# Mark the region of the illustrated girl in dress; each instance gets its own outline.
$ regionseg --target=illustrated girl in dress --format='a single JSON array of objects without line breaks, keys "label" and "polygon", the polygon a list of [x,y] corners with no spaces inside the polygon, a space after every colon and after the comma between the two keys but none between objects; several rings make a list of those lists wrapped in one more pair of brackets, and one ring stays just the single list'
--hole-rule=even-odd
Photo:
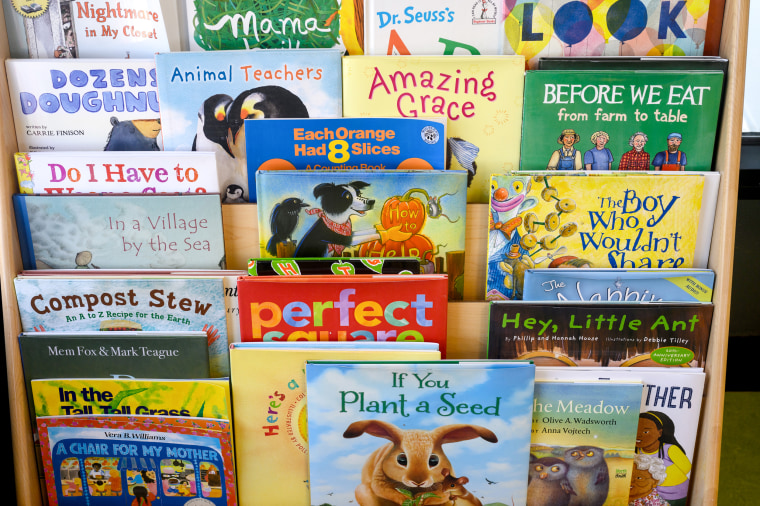
[{"label": "illustrated girl in dress", "polygon": [[667,476],[665,480],[656,487],[660,496],[673,506],[685,505],[689,486],[689,480],[688,475],[691,469],[691,464],[683,448],[675,438],[675,426],[673,422],[666,414],[656,411],[648,411],[640,414],[636,442],[636,453],[653,455],[663,460],[666,466]]}]

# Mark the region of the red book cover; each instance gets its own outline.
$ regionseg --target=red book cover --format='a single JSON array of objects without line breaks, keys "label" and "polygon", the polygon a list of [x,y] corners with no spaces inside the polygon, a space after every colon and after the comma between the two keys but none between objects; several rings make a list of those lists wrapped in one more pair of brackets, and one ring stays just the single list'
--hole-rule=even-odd
[{"label": "red book cover", "polygon": [[443,358],[446,352],[447,306],[447,275],[357,275],[349,277],[324,276],[266,277],[238,277],[238,293],[242,341],[421,341],[438,343]]}]

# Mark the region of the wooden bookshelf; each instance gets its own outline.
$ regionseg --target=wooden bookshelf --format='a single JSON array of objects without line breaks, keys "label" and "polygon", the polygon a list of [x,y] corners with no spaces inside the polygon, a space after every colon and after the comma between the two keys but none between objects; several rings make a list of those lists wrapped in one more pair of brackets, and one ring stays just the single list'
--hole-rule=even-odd
[{"label": "wooden bookshelf", "polygon": [[[715,169],[722,173],[709,265],[717,273],[713,299],[715,306],[706,368],[707,376],[700,428],[692,473],[692,505],[715,504],[717,500],[726,362],[736,217],[749,7],[749,0],[726,1],[719,55],[730,60],[726,86],[725,103],[720,128]],[[37,469],[17,338],[21,328],[12,279],[22,268],[10,197],[17,187],[12,155],[17,149],[4,64],[0,70],[0,112],[4,126],[0,131],[0,206],[0,274],[13,447],[13,459],[18,505],[41,505],[43,500]],[[449,355],[453,358],[484,358],[486,353],[488,305],[484,302],[475,302],[484,295],[487,221],[487,204],[469,204],[467,210],[465,302],[451,303],[448,317]],[[229,268],[244,269],[248,258],[258,253],[258,230],[255,204],[223,206],[224,229]],[[4,61],[9,54],[5,27],[0,27],[0,55]]]}]

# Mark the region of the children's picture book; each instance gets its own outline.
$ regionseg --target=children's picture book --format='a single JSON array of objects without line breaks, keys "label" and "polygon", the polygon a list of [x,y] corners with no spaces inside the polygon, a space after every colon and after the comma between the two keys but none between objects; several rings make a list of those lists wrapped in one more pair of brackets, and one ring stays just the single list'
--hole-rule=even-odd
[{"label": "children's picture book", "polygon": [[39,269],[76,268],[80,269],[117,268],[147,269],[156,268],[221,269],[224,265],[225,252],[220,198],[218,194],[156,195],[42,195],[14,194],[13,201],[24,269]]},{"label": "children's picture book", "polygon": [[465,2],[453,0],[417,0],[413,2],[401,2],[393,0],[366,0],[365,4],[364,55],[503,55],[504,34],[502,24],[505,6],[503,2],[488,0]]},{"label": "children's picture book", "polygon": [[237,504],[231,423],[226,420],[177,416],[146,415],[142,416],[87,416],[44,416],[37,420],[41,441],[41,452],[49,505],[89,505],[101,502],[115,505],[164,504],[199,504],[220,506]]},{"label": "children's picture book", "polygon": [[447,280],[445,275],[432,274],[428,275],[357,275],[348,277],[331,275],[323,276],[245,276],[238,279],[241,336],[242,342],[257,341],[400,341],[433,342],[438,344],[442,357],[446,356],[447,310]]},{"label": "children's picture book", "polygon": [[83,151],[75,152],[57,151],[53,152],[32,152],[16,153],[14,157],[20,192],[31,194],[110,193],[220,193],[215,156],[208,152],[119,152]]},{"label": "children's picture book", "polygon": [[339,259],[321,258],[265,258],[249,259],[247,275],[256,276],[275,276],[321,275],[388,274],[421,274],[420,262],[418,258],[406,257],[382,258],[368,258],[340,257]]},{"label": "children's picture book", "polygon": [[506,3],[506,10],[502,25],[503,33],[506,39],[504,46],[505,53],[524,55],[528,68],[534,68],[539,56],[624,56],[633,55],[698,56],[703,54],[710,1],[694,2],[659,0],[643,0],[627,2],[606,2],[563,0],[542,0],[536,1],[519,0]]},{"label": "children's picture book", "polygon": [[578,173],[559,171],[539,171],[492,175],[489,220],[486,300],[523,299],[524,274],[527,269],[564,267],[581,268],[706,268],[715,208],[711,203],[715,182],[701,174],[653,174],[582,171]]},{"label": "children's picture book", "polygon": [[521,164],[521,170],[546,170],[643,171],[649,170],[678,171],[710,171],[713,165],[713,152],[721,101],[724,75],[722,71],[630,70],[582,70],[549,70],[526,72]]},{"label": "children's picture book", "polygon": [[14,279],[15,288],[23,332],[133,331],[205,331],[209,353],[209,370],[212,377],[229,376],[229,368],[226,311],[222,278],[183,277],[145,278],[138,276],[67,277],[43,276],[19,276]]},{"label": "children's picture book", "polygon": [[665,469],[667,473],[665,480],[654,487],[658,495],[672,505],[687,499],[703,393],[705,374],[701,368],[670,368],[626,367],[606,369],[602,372],[595,368],[563,367],[536,367],[536,381],[597,381],[639,381],[643,383],[635,453]]},{"label": "children's picture book", "polygon": [[[237,436],[235,440],[236,465],[239,475],[248,477],[237,484],[242,503],[309,504],[309,440],[306,424],[306,381],[304,365],[307,360],[327,359],[334,360],[439,360],[440,354],[435,343],[406,342],[402,343],[357,341],[353,342],[298,342],[279,343],[236,343],[231,346],[230,353],[232,398],[235,403],[234,420]],[[272,482],[278,484],[276,490],[271,487]]]},{"label": "children's picture book", "polygon": [[127,59],[10,59],[5,62],[12,109],[19,151],[158,151],[161,126],[154,59]]},{"label": "children's picture book", "polygon": [[169,45],[164,18],[159,0],[137,0],[121,1],[91,0],[86,2],[67,0],[2,0],[11,57],[19,58],[152,58],[154,53],[169,51]]},{"label": "children's picture book", "polygon": [[606,56],[595,57],[589,56],[567,57],[557,56],[559,57],[539,57],[537,70],[647,70],[670,71],[676,70],[699,71],[721,71],[725,74],[728,70],[729,59],[716,56],[622,56],[618,57]]},{"label": "children's picture book", "polygon": [[569,503],[602,505],[627,504],[631,488],[639,418],[639,408],[642,398],[642,383],[631,378],[632,382],[612,381],[589,382],[577,381],[535,381],[527,497],[529,505],[552,506]]},{"label": "children's picture book", "polygon": [[449,273],[451,298],[462,298],[465,246],[466,196],[466,175],[464,171],[350,171],[261,171],[257,173],[259,238],[262,257],[302,258],[356,256],[370,258],[397,257],[415,257],[419,259],[424,273]]},{"label": "children's picture book", "polygon": [[715,276],[713,271],[709,269],[692,270],[688,269],[636,269],[586,268],[580,269],[569,267],[568,268],[526,269],[523,291],[523,300],[557,301],[573,301],[650,302],[711,302]]},{"label": "children's picture book", "polygon": [[535,367],[530,362],[488,361],[400,362],[345,362],[307,361],[306,370],[311,504],[339,505],[371,501],[390,504],[470,504],[509,505],[526,503],[531,416]]},{"label": "children's picture book", "polygon": [[524,59],[520,56],[476,56],[439,55],[435,56],[348,56],[343,59],[343,100],[344,115],[350,117],[411,117],[442,116],[447,117],[448,168],[468,170],[468,202],[488,202],[489,174],[517,170],[520,162],[520,140],[522,125],[524,70]]},{"label": "children's picture book", "polygon": [[[219,178],[225,203],[249,202],[245,120],[265,118],[336,118],[342,115],[341,51],[337,49],[311,49],[293,50],[279,49],[275,50],[159,53],[155,58],[161,108],[162,141],[166,150],[195,151],[210,151],[216,153]],[[249,149],[252,154],[273,141],[268,134],[265,138],[254,139]],[[255,191],[251,191],[250,200],[255,202]]]},{"label": "children's picture book", "polygon": [[623,367],[627,366],[676,367],[704,367],[707,353],[713,310],[712,303],[662,303],[572,302],[498,301],[490,303],[488,359],[517,359],[532,360],[538,365]]}]

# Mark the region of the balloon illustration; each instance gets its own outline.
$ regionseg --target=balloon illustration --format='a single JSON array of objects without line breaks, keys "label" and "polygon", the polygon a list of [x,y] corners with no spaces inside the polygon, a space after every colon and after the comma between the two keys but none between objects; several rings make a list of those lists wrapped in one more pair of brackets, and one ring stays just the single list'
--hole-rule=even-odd
[{"label": "balloon illustration", "polygon": [[561,6],[556,12],[554,29],[557,36],[561,41],[571,46],[584,40],[590,32],[593,26],[592,12],[587,5],[577,1],[567,3]]},{"label": "balloon illustration", "polygon": [[685,30],[685,32],[698,48],[705,40],[706,36],[706,31],[701,28],[690,28]]},{"label": "balloon illustration", "polygon": [[694,23],[696,24],[697,20],[709,10],[710,0],[687,0],[686,5],[687,11],[691,14],[694,19]]},{"label": "balloon illustration", "polygon": [[592,10],[593,18],[593,24],[603,36],[606,44],[612,35],[607,23],[607,14],[611,6],[618,0],[604,0],[600,2],[590,1],[587,3]]},{"label": "balloon illustration", "polygon": [[647,54],[647,56],[685,56],[685,51],[676,45],[672,44],[660,44],[653,47]]},{"label": "balloon illustration", "polygon": [[648,19],[646,7],[640,0],[620,0],[609,8],[606,18],[606,22],[609,30],[616,39],[622,42],[630,40],[636,37],[646,28]]},{"label": "balloon illustration", "polygon": [[[553,31],[554,14],[551,8],[543,4],[525,3],[516,6],[505,19],[504,28],[507,39],[515,54],[524,55],[526,63],[544,49],[550,41]],[[530,35],[533,40],[523,40],[523,32]],[[526,18],[530,25],[523,28]]]}]

